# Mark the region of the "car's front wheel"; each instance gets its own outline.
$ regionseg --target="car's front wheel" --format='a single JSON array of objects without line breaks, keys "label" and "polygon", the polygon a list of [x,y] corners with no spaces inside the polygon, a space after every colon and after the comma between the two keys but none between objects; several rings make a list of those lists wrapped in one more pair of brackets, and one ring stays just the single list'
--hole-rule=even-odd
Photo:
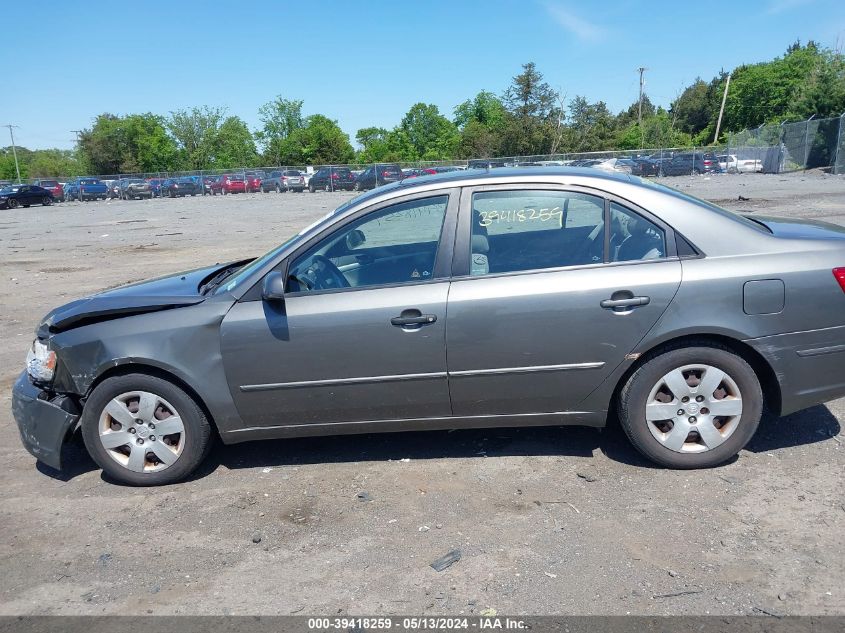
[{"label": "car's front wheel", "polygon": [[204,458],[211,444],[211,426],[201,408],[186,392],[172,383],[159,377],[143,374],[127,374],[106,379],[95,388],[85,405],[81,422],[83,439],[91,456],[109,476],[124,483],[141,486],[169,484],[181,480],[192,472]]},{"label": "car's front wheel", "polygon": [[762,390],[755,372],[745,360],[725,347],[708,344],[669,350],[648,360],[633,373],[620,393],[618,411],[621,425],[632,443],[642,454],[661,465],[682,469],[702,468],[716,466],[735,456],[749,441],[758,427],[762,413]]}]

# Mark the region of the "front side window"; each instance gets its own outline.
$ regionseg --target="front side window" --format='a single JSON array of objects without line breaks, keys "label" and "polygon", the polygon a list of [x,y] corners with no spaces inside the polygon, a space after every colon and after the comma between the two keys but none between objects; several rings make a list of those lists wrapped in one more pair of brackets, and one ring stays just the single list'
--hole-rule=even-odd
[{"label": "front side window", "polygon": [[294,260],[289,268],[288,291],[303,292],[344,288],[356,288],[389,284],[421,282],[432,279],[440,237],[448,203],[448,195],[395,204],[370,213],[332,233]]},{"label": "front side window", "polygon": [[604,255],[604,198],[576,192],[544,190],[480,192],[473,195],[472,204],[471,275],[478,275],[601,263]]}]

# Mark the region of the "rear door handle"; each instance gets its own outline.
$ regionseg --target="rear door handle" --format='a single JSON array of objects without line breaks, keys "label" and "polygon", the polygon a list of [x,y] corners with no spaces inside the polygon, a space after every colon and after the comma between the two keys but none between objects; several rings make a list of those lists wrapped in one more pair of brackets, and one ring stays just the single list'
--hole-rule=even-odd
[{"label": "rear door handle", "polygon": [[647,305],[650,303],[650,297],[644,296],[638,297],[630,297],[618,299],[611,299],[603,300],[600,304],[602,308],[607,309],[617,310],[621,308],[630,308]]}]

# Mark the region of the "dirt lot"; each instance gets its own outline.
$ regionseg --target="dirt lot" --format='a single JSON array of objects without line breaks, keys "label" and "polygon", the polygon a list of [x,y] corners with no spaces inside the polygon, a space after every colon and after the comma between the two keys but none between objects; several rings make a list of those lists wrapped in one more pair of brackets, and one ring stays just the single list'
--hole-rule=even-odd
[{"label": "dirt lot", "polygon": [[[0,515],[0,614],[459,614],[477,614],[486,608],[516,614],[845,614],[844,399],[779,420],[766,420],[747,450],[734,463],[704,472],[672,472],[649,466],[628,445],[621,431],[566,428],[416,433],[279,441],[215,448],[205,467],[190,482],[159,489],[131,489],[106,482],[79,443],[68,445],[65,473],[40,466],[21,446],[10,412],[10,391],[39,318],[54,305],[120,283],[262,252],[352,195],[304,193],[125,202],[74,203],[0,213]],[[731,207],[824,219],[845,225],[845,178],[815,174],[743,175],[667,179],[672,185]],[[464,557],[442,573],[435,572],[428,563],[457,547]]]}]

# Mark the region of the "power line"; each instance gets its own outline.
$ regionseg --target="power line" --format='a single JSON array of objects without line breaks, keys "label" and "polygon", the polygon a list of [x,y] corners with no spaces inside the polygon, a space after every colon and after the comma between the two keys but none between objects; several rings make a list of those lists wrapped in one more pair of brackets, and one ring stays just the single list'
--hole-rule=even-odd
[{"label": "power line", "polygon": [[16,125],[8,124],[3,127],[9,128],[12,145],[14,159],[15,163],[17,178],[19,184],[22,182],[21,179],[18,161],[16,153],[16,147],[13,132],[13,128],[20,128]]}]

